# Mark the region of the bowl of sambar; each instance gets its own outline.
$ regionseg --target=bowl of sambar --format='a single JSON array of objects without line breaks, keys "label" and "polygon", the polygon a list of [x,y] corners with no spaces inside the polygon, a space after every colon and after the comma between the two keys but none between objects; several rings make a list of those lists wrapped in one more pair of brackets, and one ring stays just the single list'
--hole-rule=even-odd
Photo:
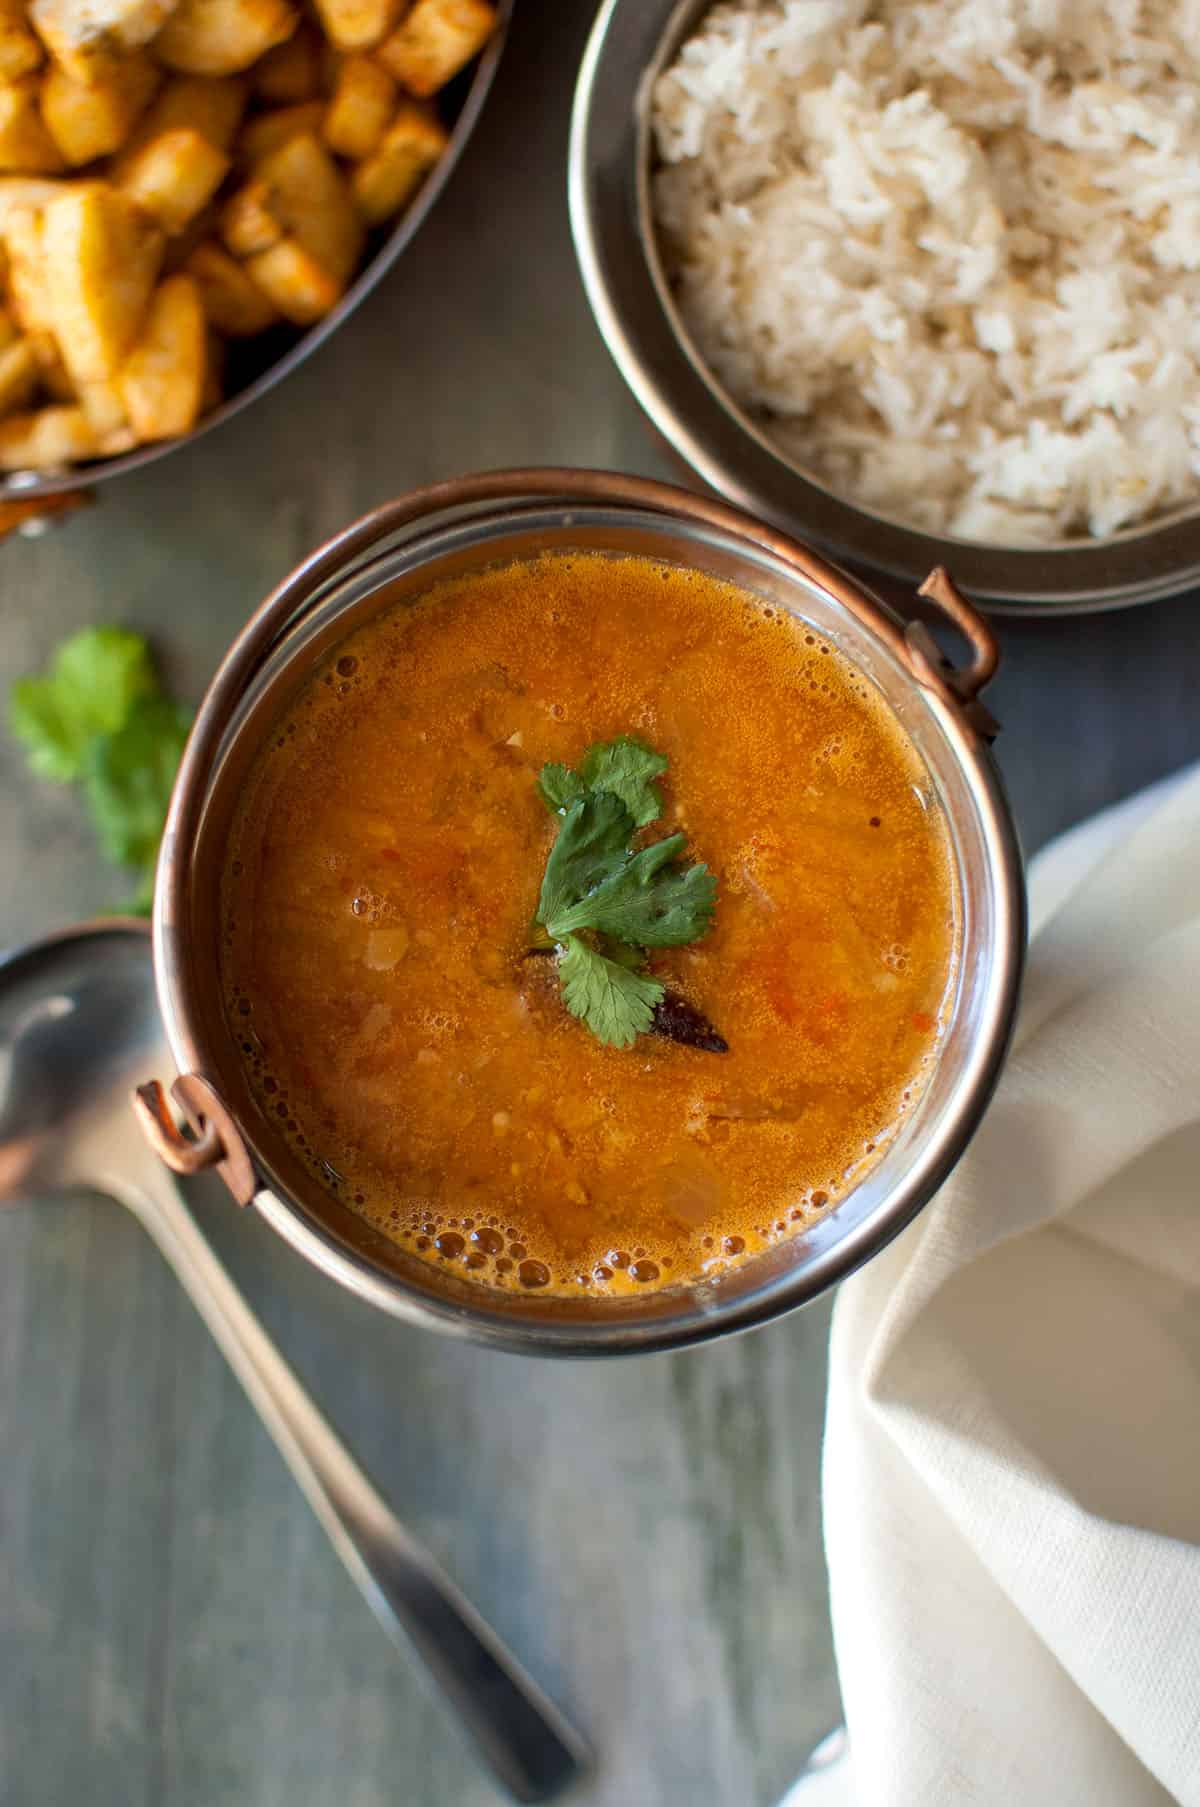
[{"label": "bowl of sambar", "polygon": [[156,980],[192,1138],[177,1131],[156,1087],[145,1089],[143,1125],[173,1166],[217,1165],[234,1193],[327,1274],[392,1313],[517,1350],[582,1354],[667,1348],[757,1323],[814,1297],[882,1247],[927,1202],[966,1146],[994,1085],[1013,1021],[1024,938],[1023,885],[1014,830],[988,746],[995,727],[977,697],[997,662],[993,636],[939,571],[923,593],[968,641],[970,663],[955,671],[923,623],[908,623],[815,554],[723,504],[654,482],[599,472],[537,470],[487,474],[431,487],[378,510],[315,553],[267,599],[230,650],[200,708],[169,815],[154,907]]}]

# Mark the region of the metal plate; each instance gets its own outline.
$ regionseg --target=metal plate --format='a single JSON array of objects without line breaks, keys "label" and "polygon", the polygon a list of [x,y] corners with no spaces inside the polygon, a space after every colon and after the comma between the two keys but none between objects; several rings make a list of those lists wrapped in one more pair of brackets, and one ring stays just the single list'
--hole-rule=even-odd
[{"label": "metal plate", "polygon": [[996,613],[1053,614],[1110,609],[1175,594],[1200,583],[1200,506],[1102,540],[1079,539],[1044,547],[1010,548],[927,534],[852,506],[785,459],[718,385],[688,341],[658,263],[649,222],[647,193],[651,164],[648,99],[653,80],[708,7],[709,0],[606,0],[598,16],[580,68],[571,129],[569,191],[572,230],[584,284],[602,336],[632,391],[659,431],[704,481],[737,505],[857,566],[913,583],[938,564],[947,565],[964,591]]},{"label": "metal plate", "polygon": [[119,457],[87,463],[54,472],[18,472],[0,480],[0,498],[22,499],[59,495],[95,485],[152,463],[229,421],[274,386],[319,348],[340,326],[408,248],[445,187],[475,127],[501,59],[514,0],[495,0],[499,19],[496,30],[476,62],[446,88],[446,110],[453,118],[449,142],[442,156],[414,200],[386,235],[373,234],[379,244],[337,306],[317,324],[302,333],[287,327],[276,328],[245,342],[230,341],[227,348],[235,392],[184,437],[144,446]]}]

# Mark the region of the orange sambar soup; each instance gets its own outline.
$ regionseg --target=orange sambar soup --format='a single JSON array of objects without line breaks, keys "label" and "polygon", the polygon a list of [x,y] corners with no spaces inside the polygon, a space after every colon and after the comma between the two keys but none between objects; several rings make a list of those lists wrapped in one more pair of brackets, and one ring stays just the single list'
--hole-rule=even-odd
[{"label": "orange sambar soup", "polygon": [[[250,1060],[255,1097],[341,1197],[408,1251],[492,1287],[613,1296],[713,1274],[800,1230],[864,1174],[919,1095],[941,1030],[956,952],[957,895],[946,828],[922,764],[877,691],[807,624],[720,580],[645,559],[563,554],[456,578],[378,616],[337,647],[282,718],[251,774],[231,836],[222,900],[224,1005]],[[711,927],[687,945],[612,950],[701,1014],[728,1046],[720,1053],[648,1032],[611,1047],[564,1006],[560,964],[535,921],[547,858],[564,821],[541,797],[538,774],[550,761],[579,769],[590,746],[629,735],[666,758],[659,819],[631,834],[629,853],[683,829],[688,861],[706,863],[718,883]]]}]

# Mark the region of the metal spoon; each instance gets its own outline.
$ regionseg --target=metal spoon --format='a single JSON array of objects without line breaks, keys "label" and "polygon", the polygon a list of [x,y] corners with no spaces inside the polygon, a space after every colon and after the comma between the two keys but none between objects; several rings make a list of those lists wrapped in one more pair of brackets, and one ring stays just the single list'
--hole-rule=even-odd
[{"label": "metal spoon", "polygon": [[521,1802],[538,1802],[555,1796],[587,1768],[586,1746],[426,1551],[405,1531],[307,1396],[211,1250],[177,1188],[136,1127],[128,1100],[132,1086],[170,1064],[156,1005],[148,935],[143,924],[115,919],[74,929],[0,959],[0,1200],[85,1188],[107,1194],[129,1208],[147,1230],[204,1319],[367,1603],[393,1642],[411,1641],[495,1777]]}]

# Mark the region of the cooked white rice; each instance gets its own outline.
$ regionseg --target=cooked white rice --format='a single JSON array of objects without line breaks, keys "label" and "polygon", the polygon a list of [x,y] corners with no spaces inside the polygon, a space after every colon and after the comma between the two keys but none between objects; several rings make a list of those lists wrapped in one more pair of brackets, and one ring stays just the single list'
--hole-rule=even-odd
[{"label": "cooked white rice", "polygon": [[840,495],[905,522],[990,543],[1047,542],[1082,533],[1104,536],[1200,495],[1200,0],[748,0],[716,6],[656,85],[652,114],[661,161],[654,197],[667,262],[687,328],[714,375],[788,456]]}]

